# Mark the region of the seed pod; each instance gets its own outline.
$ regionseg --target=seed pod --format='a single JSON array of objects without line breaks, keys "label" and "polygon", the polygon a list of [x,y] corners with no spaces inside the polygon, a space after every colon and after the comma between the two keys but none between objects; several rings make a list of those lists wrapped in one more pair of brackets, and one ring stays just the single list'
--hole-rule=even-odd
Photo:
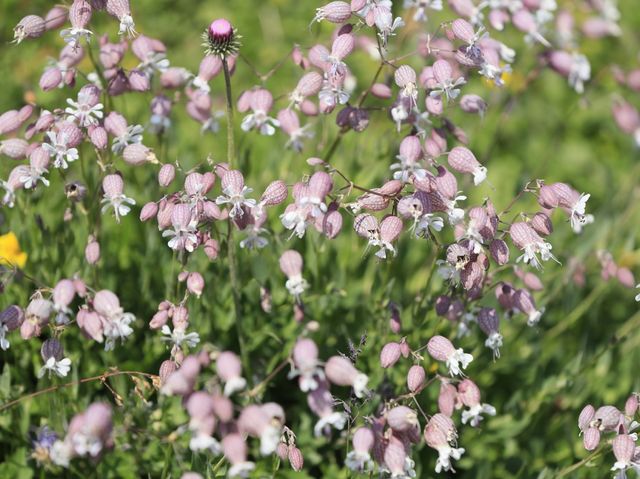
[{"label": "seed pod", "polygon": [[469,44],[473,43],[475,35],[472,25],[464,19],[458,18],[452,22],[451,29],[455,37]]},{"label": "seed pod", "polygon": [[549,236],[553,231],[553,226],[550,218],[547,214],[542,212],[537,212],[532,218],[530,223],[533,229],[539,234],[543,236]]},{"label": "seed pod", "polygon": [[279,260],[280,270],[289,278],[301,275],[303,266],[303,260],[301,254],[294,250],[286,250],[281,256]]},{"label": "seed pod", "polygon": [[313,21],[318,21],[326,20],[332,23],[341,24],[347,21],[351,15],[351,6],[347,3],[343,1],[333,1],[324,6],[316,9],[316,15]]},{"label": "seed pod", "polygon": [[187,281],[187,290],[198,297],[200,297],[204,288],[205,284],[204,279],[200,273],[196,272],[193,272],[188,274]]},{"label": "seed pod", "polygon": [[578,423],[579,429],[583,432],[588,428],[595,414],[595,410],[592,405],[588,404],[581,411],[578,419]]},{"label": "seed pod", "polygon": [[89,236],[87,245],[85,249],[85,258],[87,262],[91,265],[95,264],[99,261],[100,257],[100,246],[96,239],[92,236]]},{"label": "seed pod", "polygon": [[494,239],[490,245],[490,252],[491,256],[496,263],[501,266],[507,264],[509,260],[509,249],[507,243],[500,239]]},{"label": "seed pod", "polygon": [[9,157],[17,160],[25,158],[28,150],[29,144],[28,142],[22,139],[16,138],[11,138],[0,142],[0,153]]},{"label": "seed pod", "polygon": [[418,365],[413,365],[410,369],[407,376],[407,385],[410,392],[414,393],[422,388],[425,382],[426,378],[426,373],[423,367]]},{"label": "seed pod", "polygon": [[20,307],[15,305],[11,305],[0,312],[0,325],[6,326],[8,331],[12,331],[20,327],[24,319],[24,313]]},{"label": "seed pod", "polygon": [[158,161],[153,151],[144,145],[139,143],[134,143],[126,146],[122,154],[125,161],[129,164],[136,166],[148,162],[154,163]]},{"label": "seed pod", "polygon": [[48,11],[45,17],[45,24],[47,30],[53,30],[57,29],[61,27],[66,23],[68,16],[68,9],[58,5],[56,5]]},{"label": "seed pod", "polygon": [[166,187],[171,184],[175,177],[175,166],[172,164],[164,164],[160,169],[158,175],[158,182],[161,187]]},{"label": "seed pod", "polygon": [[439,361],[446,361],[455,351],[454,347],[450,340],[442,336],[437,335],[432,337],[429,341],[427,345],[427,349],[430,355],[435,359]]},{"label": "seed pod", "polygon": [[463,111],[469,113],[478,113],[481,115],[483,115],[487,108],[487,104],[480,96],[472,94],[468,94],[462,96],[460,100],[460,106]]},{"label": "seed pod", "polygon": [[399,432],[406,431],[413,428],[419,424],[417,414],[415,411],[408,407],[404,406],[397,406],[390,410],[386,414],[387,425],[394,430]]},{"label": "seed pod", "polygon": [[302,470],[304,463],[304,459],[300,449],[294,446],[288,447],[288,459],[291,466],[294,471],[298,471]]},{"label": "seed pod", "polygon": [[46,364],[49,358],[53,358],[57,361],[59,361],[63,358],[64,354],[63,348],[60,342],[56,338],[52,338],[46,340],[41,347],[41,356]]},{"label": "seed pod", "polygon": [[73,28],[80,29],[85,29],[89,23],[91,19],[92,13],[92,8],[90,4],[85,0],[74,0],[74,1],[69,10],[69,19],[71,24]]},{"label": "seed pod", "polygon": [[396,342],[389,342],[383,346],[380,355],[380,359],[381,367],[386,369],[392,366],[400,359],[401,355],[401,351],[400,344]]},{"label": "seed pod", "polygon": [[394,73],[394,78],[396,85],[402,88],[410,84],[416,84],[416,74],[414,69],[407,65],[401,65]]},{"label": "seed pod", "polygon": [[384,84],[380,83],[375,83],[371,88],[370,92],[374,96],[381,99],[390,99],[392,96],[392,91],[390,87]]},{"label": "seed pod", "polygon": [[14,29],[14,42],[19,43],[26,38],[38,38],[46,31],[46,22],[42,17],[35,15],[28,15],[20,20]]}]

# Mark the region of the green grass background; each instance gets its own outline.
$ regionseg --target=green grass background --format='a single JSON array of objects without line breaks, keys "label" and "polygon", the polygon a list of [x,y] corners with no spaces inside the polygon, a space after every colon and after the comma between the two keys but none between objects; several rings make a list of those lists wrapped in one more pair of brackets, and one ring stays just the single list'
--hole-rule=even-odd
[{"label": "green grass background", "polygon": [[[467,204],[477,204],[488,195],[501,211],[529,179],[569,182],[578,190],[591,193],[589,208],[597,219],[581,236],[573,235],[560,215],[551,242],[564,265],[575,256],[588,266],[586,287],[578,288],[570,280],[568,269],[549,264],[541,275],[546,287],[535,299],[547,309],[538,328],[528,328],[521,317],[501,323],[505,341],[500,360],[493,362],[479,330],[459,343],[476,357],[468,372],[498,412],[478,429],[463,427],[459,443],[468,450],[457,466],[459,478],[555,477],[560,470],[587,457],[577,433],[577,416],[584,403],[623,405],[627,394],[639,388],[640,313],[630,290],[601,281],[594,250],[607,248],[621,264],[639,271],[639,155],[630,138],[618,131],[610,114],[612,100],[620,96],[640,105],[636,94],[616,86],[609,67],[614,63],[629,69],[637,65],[640,18],[635,0],[621,1],[623,35],[618,39],[584,40],[580,46],[591,61],[594,79],[583,96],[576,95],[560,77],[547,70],[523,92],[517,85],[537,65],[536,50],[523,45],[520,35],[512,32],[496,36],[518,49],[513,84],[501,91],[475,79],[463,91],[481,94],[491,106],[484,120],[454,112],[451,117],[470,134],[470,147],[488,168],[490,184],[473,189],[465,179],[459,181],[471,195]],[[402,307],[403,332],[414,349],[425,343],[435,330],[453,335],[453,328],[419,306],[435,250],[430,244],[402,238],[397,259],[381,264],[363,253],[365,244],[351,230],[351,221],[345,216],[345,231],[336,241],[325,241],[312,232],[302,240],[288,240],[274,214],[269,222],[274,232],[267,250],[239,254],[246,317],[241,327],[251,350],[251,382],[257,383],[287,354],[301,329],[295,324],[276,259],[284,249],[295,248],[305,255],[305,276],[312,286],[306,296],[307,318],[320,322],[320,331],[313,335],[325,357],[347,349],[347,341],[368,334],[358,366],[371,373],[371,384],[387,383],[402,392],[408,361],[382,375],[377,364],[379,348],[394,337],[388,330],[386,304],[390,299]],[[154,373],[168,354],[158,335],[145,326],[162,298],[175,299],[175,276],[179,267],[154,225],[137,221],[139,206],[160,196],[153,167],[135,168],[116,163],[125,176],[127,192],[139,205],[119,226],[109,217],[102,217],[100,268],[89,269],[82,258],[89,226],[81,214],[69,224],[62,221],[65,204],[61,178],[53,172],[51,187],[21,197],[15,209],[1,211],[0,233],[14,230],[29,258],[25,271],[48,286],[77,272],[94,287],[115,290],[126,310],[138,316],[134,337],[109,354],[70,331],[63,335],[65,348],[74,363],[71,380],[99,374],[111,366]],[[202,56],[200,33],[211,18],[228,17],[243,35],[242,52],[260,72],[266,72],[286,55],[293,42],[307,48],[331,35],[328,25],[308,27],[317,3],[291,0],[179,1],[143,0],[131,2],[138,31],[165,41],[172,64],[196,71]],[[125,406],[117,411],[116,448],[96,466],[80,461],[66,474],[102,477],[160,477],[165,469],[175,477],[191,467],[206,468],[207,458],[193,457],[171,442],[170,434],[184,418],[177,400],[161,400],[159,413],[133,395],[131,382],[119,377],[109,383],[123,396]],[[0,111],[24,105],[25,92],[32,92],[44,108],[64,106],[65,92],[39,92],[38,79],[48,58],[56,56],[62,43],[54,32],[17,46],[9,44],[13,27],[24,14],[46,11],[52,2],[20,0],[0,1]],[[70,417],[96,398],[111,399],[108,390],[93,382],[28,401],[0,415],[0,477],[38,477],[40,473],[29,459],[29,426],[49,424],[60,433]],[[240,167],[257,194],[276,176],[292,183],[311,171],[304,159],[322,155],[337,133],[331,118],[319,118],[315,137],[300,155],[284,149],[284,136],[269,138],[239,134]],[[313,419],[302,393],[282,373],[267,386],[263,399],[279,401],[287,410],[288,419],[306,459],[306,475],[281,468],[274,477],[347,477],[340,465],[348,444],[336,434],[331,441],[311,437]],[[361,134],[348,133],[331,162],[360,185],[377,186],[387,177],[401,137],[381,112],[373,112],[370,129]],[[200,251],[190,258],[187,269],[203,271],[207,286],[201,301],[189,300],[192,324],[206,343],[238,350],[226,261],[209,262]],[[217,162],[226,158],[225,133],[201,136],[197,125],[176,105],[173,116],[174,125],[160,159],[193,166],[210,156]],[[23,341],[14,332],[11,349],[1,353],[0,402],[46,387],[49,383],[34,376],[40,366],[39,340]],[[144,125],[152,94],[116,97],[114,107]],[[265,84],[277,96],[288,93],[301,73],[289,62]],[[10,285],[0,297],[0,305],[26,304],[34,286],[24,278]],[[614,457],[609,453],[570,474],[566,477],[606,478]],[[358,75],[360,89],[366,85],[378,66],[360,51],[348,61]],[[419,477],[434,477],[435,452],[421,445],[414,453]],[[259,83],[246,64],[239,62],[234,77],[234,94]],[[275,309],[269,316],[259,309],[259,285],[271,287]],[[436,390],[421,394],[420,403],[428,413],[436,412]],[[223,82],[220,76],[211,83],[216,108],[223,109]],[[99,14],[95,30],[116,34],[117,23]],[[399,55],[414,48],[414,39],[399,38],[391,43]],[[512,211],[535,212],[535,198],[526,195]],[[0,177],[6,178],[14,163],[1,158]],[[90,187],[99,181],[97,168],[91,166]],[[439,293],[443,286],[435,281],[428,296]],[[68,178],[80,178],[80,170],[71,168]],[[424,62],[417,58],[408,61],[418,70]],[[149,147],[159,146],[153,137],[144,137]],[[494,304],[490,294],[481,304]],[[271,463],[259,466],[270,472]]]}]

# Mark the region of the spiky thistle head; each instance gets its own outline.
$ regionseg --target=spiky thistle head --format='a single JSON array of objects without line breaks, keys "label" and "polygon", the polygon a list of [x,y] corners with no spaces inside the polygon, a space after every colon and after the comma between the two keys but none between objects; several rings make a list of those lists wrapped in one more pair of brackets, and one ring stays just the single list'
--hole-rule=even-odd
[{"label": "spiky thistle head", "polygon": [[237,53],[241,45],[240,40],[241,36],[237,34],[237,29],[234,28],[228,20],[220,18],[213,21],[202,35],[203,41],[203,45],[206,49],[206,54],[218,56],[221,58],[227,58]]}]

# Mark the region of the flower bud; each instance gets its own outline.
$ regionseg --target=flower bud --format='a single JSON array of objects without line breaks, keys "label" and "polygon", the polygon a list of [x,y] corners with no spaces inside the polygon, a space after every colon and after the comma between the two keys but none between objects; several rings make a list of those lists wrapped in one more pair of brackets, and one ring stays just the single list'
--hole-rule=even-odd
[{"label": "flower bud", "polygon": [[413,365],[409,370],[407,377],[407,385],[410,392],[414,393],[422,388],[425,382],[426,378],[426,373],[423,367],[418,365]]}]

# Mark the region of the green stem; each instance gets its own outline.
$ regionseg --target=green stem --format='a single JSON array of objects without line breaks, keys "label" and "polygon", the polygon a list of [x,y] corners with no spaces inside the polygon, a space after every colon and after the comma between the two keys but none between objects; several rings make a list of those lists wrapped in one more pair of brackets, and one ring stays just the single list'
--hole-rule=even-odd
[{"label": "green stem", "polygon": [[[235,245],[233,241],[233,222],[230,217],[228,220],[227,247],[227,252],[229,267],[229,273],[233,298],[235,317],[235,323],[243,369],[248,377],[250,370],[250,363],[245,344],[242,327],[242,314],[241,291],[241,286],[238,277],[237,266],[235,254]],[[249,383],[251,378],[246,378]]]},{"label": "green stem", "polygon": [[[244,370],[247,376],[250,370],[250,364],[245,345],[242,328],[242,314],[241,291],[241,285],[238,278],[237,264],[235,254],[235,245],[233,239],[233,221],[230,217],[228,220],[227,241],[227,252],[229,272],[234,305],[235,318],[235,322],[241,358]],[[235,160],[235,145],[233,127],[233,105],[230,76],[227,60],[223,56],[222,60],[225,82],[227,126],[227,160],[230,168],[232,168]]]},{"label": "green stem", "polygon": [[226,58],[223,57],[222,59],[225,82],[226,104],[227,128],[227,161],[230,167],[233,166],[235,158],[235,147],[233,125],[233,105],[230,75],[228,64]]}]

